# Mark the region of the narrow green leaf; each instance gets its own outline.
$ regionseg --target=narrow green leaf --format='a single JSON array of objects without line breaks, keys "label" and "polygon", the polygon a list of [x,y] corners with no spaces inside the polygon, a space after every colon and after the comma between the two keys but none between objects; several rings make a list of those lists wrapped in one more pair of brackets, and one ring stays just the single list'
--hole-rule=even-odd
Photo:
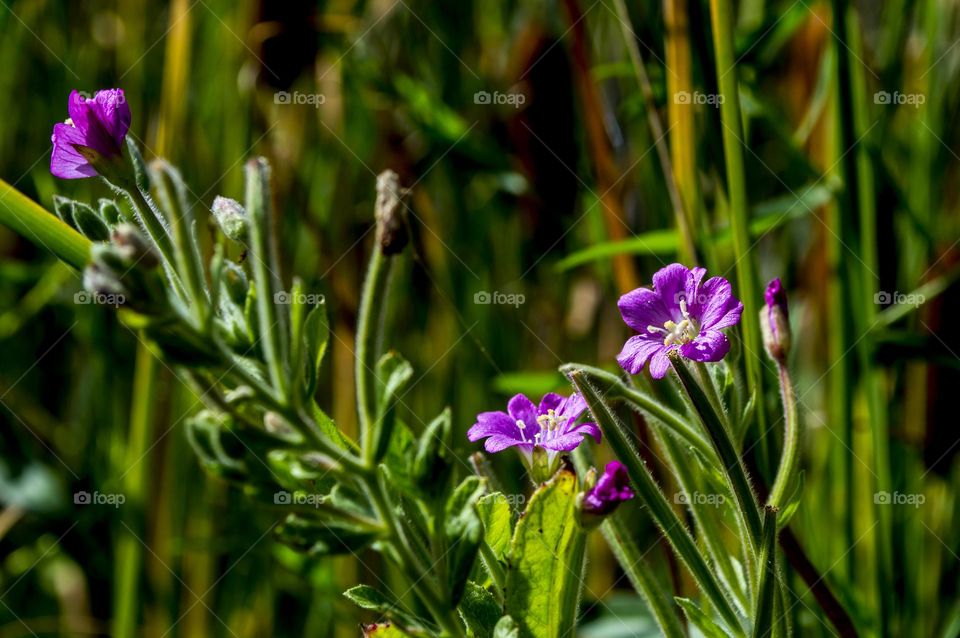
[{"label": "narrow green leaf", "polygon": [[79,270],[83,269],[89,260],[90,241],[4,181],[0,179],[0,222],[35,244],[49,251],[63,261]]},{"label": "narrow green leaf", "polygon": [[701,631],[706,638],[730,638],[730,634],[725,631],[714,621],[708,616],[690,599],[681,597],[675,597],[676,602],[681,606],[689,621]]}]

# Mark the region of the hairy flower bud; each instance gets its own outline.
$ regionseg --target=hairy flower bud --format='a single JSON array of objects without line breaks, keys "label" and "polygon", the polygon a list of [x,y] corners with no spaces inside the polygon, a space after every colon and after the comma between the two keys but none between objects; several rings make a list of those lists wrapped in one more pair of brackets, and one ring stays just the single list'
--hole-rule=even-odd
[{"label": "hairy flower bud", "polygon": [[760,312],[760,320],[763,336],[764,347],[772,358],[778,361],[783,361],[787,357],[791,344],[791,335],[786,294],[779,278],[774,278],[768,285],[765,291],[766,306]]},{"label": "hairy flower bud", "polygon": [[404,221],[402,197],[408,192],[400,184],[400,179],[396,172],[387,170],[378,175],[376,186],[377,195],[375,209],[377,242],[383,255],[391,255],[399,253],[407,243],[407,235]]},{"label": "hairy flower bud", "polygon": [[236,241],[244,241],[248,231],[248,216],[242,205],[235,200],[217,195],[214,201],[211,210],[221,230],[227,237]]},{"label": "hairy flower bud", "polygon": [[578,497],[578,506],[582,524],[589,527],[598,523],[605,517],[612,513],[622,502],[634,498],[634,493],[629,484],[629,478],[624,465],[618,461],[611,461],[606,466],[603,472],[596,480],[595,485],[591,485],[596,472],[588,473],[586,485],[589,488]]}]

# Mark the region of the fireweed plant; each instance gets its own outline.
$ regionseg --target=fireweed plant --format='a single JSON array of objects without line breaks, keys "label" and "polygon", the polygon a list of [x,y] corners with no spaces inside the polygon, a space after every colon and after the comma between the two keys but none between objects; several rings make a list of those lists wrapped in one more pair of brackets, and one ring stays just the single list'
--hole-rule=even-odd
[{"label": "fireweed plant", "polygon": [[[383,620],[361,629],[369,637],[419,636],[549,638],[575,635],[586,567],[586,538],[599,528],[631,583],[646,601],[664,636],[747,636],[789,636],[787,589],[779,567],[778,536],[798,506],[802,483],[798,469],[799,422],[787,362],[791,341],[786,295],[778,279],[769,284],[759,318],[767,351],[779,374],[785,445],[770,489],[748,474],[742,442],[759,397],[743,383],[736,364],[736,333],[743,309],[726,279],[675,263],[653,274],[652,286],[626,293],[617,304],[624,321],[634,331],[617,358],[622,373],[574,363],[560,367],[572,385],[569,395],[549,393],[536,402],[520,393],[500,411],[481,412],[466,436],[492,454],[518,452],[534,488],[518,517],[481,452],[471,457],[473,472],[457,471],[450,410],[445,410],[417,433],[399,418],[397,404],[414,371],[398,353],[380,349],[391,266],[407,242],[404,193],[396,173],[384,171],[376,182],[376,240],[361,295],[356,341],[357,441],[346,436],[313,398],[329,336],[326,309],[294,279],[289,290],[281,282],[273,230],[269,164],[261,157],[247,162],[244,203],[219,195],[209,211],[219,229],[209,257],[201,249],[196,226],[205,222],[189,203],[179,171],[160,159],[146,164],[128,132],[132,116],[121,89],[109,89],[87,99],[75,91],[68,100],[69,120],[54,126],[51,172],[62,179],[102,178],[112,195],[93,204],[56,197],[57,223],[34,204],[17,200],[33,231],[65,261],[78,267],[77,251],[88,253],[82,282],[91,293],[117,295],[119,319],[142,334],[194,386],[207,405],[187,422],[187,435],[202,464],[215,475],[242,488],[249,497],[287,514],[275,533],[279,541],[313,556],[374,550],[395,567],[407,593],[399,597],[383,583],[355,586],[344,595]],[[698,590],[675,598],[649,565],[624,514],[649,515]],[[640,439],[619,414],[621,405],[641,414],[667,475],[656,475],[641,458]],[[616,458],[597,475],[590,448],[603,440]],[[817,596],[828,617],[840,616],[828,597]]]}]

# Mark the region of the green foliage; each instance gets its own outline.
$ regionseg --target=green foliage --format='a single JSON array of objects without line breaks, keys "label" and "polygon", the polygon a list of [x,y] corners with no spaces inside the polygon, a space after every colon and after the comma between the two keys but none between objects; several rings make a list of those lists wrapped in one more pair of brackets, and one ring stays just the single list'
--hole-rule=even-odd
[{"label": "green foliage", "polygon": [[506,611],[515,620],[521,638],[558,638],[569,634],[575,625],[581,586],[584,535],[575,518],[575,498],[578,479],[570,472],[562,470],[555,477],[535,491],[523,515],[517,525],[511,542],[506,584]]}]

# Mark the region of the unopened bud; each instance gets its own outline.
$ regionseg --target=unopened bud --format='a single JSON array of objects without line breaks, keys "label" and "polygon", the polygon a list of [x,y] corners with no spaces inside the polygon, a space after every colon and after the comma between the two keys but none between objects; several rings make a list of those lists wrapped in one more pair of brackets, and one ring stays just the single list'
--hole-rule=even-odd
[{"label": "unopened bud", "polygon": [[618,461],[611,461],[606,466],[602,474],[598,478],[595,470],[591,469],[588,473],[584,485],[584,491],[577,497],[577,507],[581,524],[585,527],[590,528],[595,526],[607,516],[614,512],[621,503],[634,497],[634,493],[629,484],[629,478],[625,466]]},{"label": "unopened bud", "polygon": [[391,255],[399,253],[405,246],[407,242],[407,235],[404,221],[402,197],[408,192],[400,184],[400,179],[397,173],[391,170],[386,170],[378,175],[376,185],[377,196],[375,206],[375,215],[377,228],[376,237],[381,250],[384,255]]},{"label": "unopened bud", "polygon": [[765,291],[766,306],[760,311],[760,320],[764,346],[769,355],[777,361],[783,361],[787,357],[791,344],[791,335],[786,294],[779,278],[775,278],[768,285]]},{"label": "unopened bud", "polygon": [[235,200],[217,195],[214,201],[211,210],[221,230],[227,237],[236,241],[244,241],[248,231],[248,216],[242,205]]}]

